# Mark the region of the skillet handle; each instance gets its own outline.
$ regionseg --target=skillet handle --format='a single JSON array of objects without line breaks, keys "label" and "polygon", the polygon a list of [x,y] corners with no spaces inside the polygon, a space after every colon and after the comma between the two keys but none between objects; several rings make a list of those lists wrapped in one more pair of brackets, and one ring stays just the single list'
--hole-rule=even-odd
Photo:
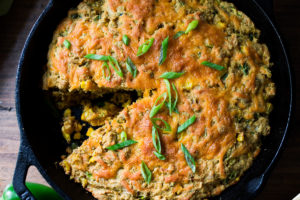
[{"label": "skillet handle", "polygon": [[34,165],[34,158],[33,160],[34,155],[26,139],[25,138],[21,138],[21,143],[20,145],[18,157],[14,174],[13,179],[13,186],[15,191],[21,199],[22,200],[35,200],[35,198],[26,186],[25,183],[26,176],[28,171],[28,168],[32,165]]},{"label": "skillet handle", "polygon": [[273,4],[273,0],[254,0],[266,13],[271,19],[274,19]]}]

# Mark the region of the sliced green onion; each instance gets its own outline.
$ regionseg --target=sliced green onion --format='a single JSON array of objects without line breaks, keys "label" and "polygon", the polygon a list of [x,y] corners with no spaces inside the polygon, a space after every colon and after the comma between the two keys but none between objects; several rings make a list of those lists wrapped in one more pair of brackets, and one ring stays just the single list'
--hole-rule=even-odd
[{"label": "sliced green onion", "polygon": [[[168,132],[172,131],[171,130],[171,128],[169,124],[165,120],[158,118],[152,118],[151,120],[153,124],[154,127],[161,130]],[[157,121],[161,121],[163,122],[165,127],[161,128],[162,127],[158,127],[160,126],[156,124]]]},{"label": "sliced green onion", "polygon": [[153,125],[152,130],[152,139],[153,145],[157,152],[161,153],[161,144],[159,135],[157,130]]},{"label": "sliced green onion", "polygon": [[160,78],[169,79],[173,79],[181,77],[185,72],[167,72],[163,73],[160,77]]},{"label": "sliced green onion", "polygon": [[64,40],[63,45],[66,47],[64,48],[70,49],[71,45],[71,44],[68,40]]},{"label": "sliced green onion", "polygon": [[154,41],[154,38],[151,38],[148,40],[140,46],[139,46],[137,54],[137,56],[140,56],[144,54],[149,50],[152,45]]},{"label": "sliced green onion", "polygon": [[153,152],[155,156],[161,160],[165,160],[166,159],[165,156],[160,153],[159,153],[155,151]]},{"label": "sliced green onion", "polygon": [[126,140],[126,141],[119,143],[105,148],[111,150],[116,150],[121,149],[123,148],[131,145],[137,143],[136,141],[130,140]]},{"label": "sliced green onion", "polygon": [[[111,77],[111,72],[107,63],[108,62],[104,62],[102,66],[102,73],[105,79],[109,81]],[[105,71],[105,67],[108,72],[108,75],[106,75]]]},{"label": "sliced green onion", "polygon": [[192,20],[194,21],[190,22],[185,32],[185,34],[186,34],[195,29],[198,25],[199,21],[197,20]]},{"label": "sliced green onion", "polygon": [[99,55],[95,54],[86,54],[88,55],[84,56],[85,58],[95,60],[104,61],[108,61],[108,57],[110,56]]},{"label": "sliced green onion", "polygon": [[182,35],[186,33],[184,31],[180,31],[178,32],[174,35],[174,39],[176,39],[180,37]]},{"label": "sliced green onion", "polygon": [[145,161],[142,161],[141,166],[141,172],[143,177],[145,181],[149,184],[152,178],[152,174],[149,168],[148,167],[144,162]]},{"label": "sliced green onion", "polygon": [[178,127],[177,132],[178,133],[180,133],[185,130],[196,121],[196,117],[194,114],[192,117],[187,120],[181,125]]},{"label": "sliced green onion", "polygon": [[169,98],[168,103],[169,113],[171,116],[172,112],[172,103],[171,88],[170,83],[168,79],[164,79],[164,81],[166,85]]},{"label": "sliced green onion", "polygon": [[137,68],[136,67],[130,58],[129,56],[126,61],[126,67],[128,71],[132,74],[133,78],[135,78],[137,73]]},{"label": "sliced green onion", "polygon": [[127,35],[123,35],[122,40],[125,45],[128,46],[130,41],[129,37]]},{"label": "sliced green onion", "polygon": [[123,74],[118,62],[114,57],[110,56],[108,56],[109,63],[116,72],[120,77],[123,77]]},{"label": "sliced green onion", "polygon": [[127,135],[125,131],[122,131],[121,134],[121,142],[123,142],[127,141]]},{"label": "sliced green onion", "polygon": [[172,105],[172,110],[176,112],[175,109],[176,111],[176,107],[178,100],[178,92],[176,88],[174,83],[171,84],[173,89],[175,92],[176,97],[175,98],[174,103]]},{"label": "sliced green onion", "polygon": [[162,43],[160,52],[159,65],[162,65],[165,60],[167,56],[167,50],[168,46],[169,36],[168,37],[164,39]]},{"label": "sliced green onion", "polygon": [[[150,112],[150,118],[152,118],[157,114],[164,104],[164,101],[165,103],[167,97],[167,93],[164,93],[160,95],[156,100]],[[163,97],[163,101],[158,105],[157,104]]]},{"label": "sliced green onion", "polygon": [[195,161],[194,159],[186,148],[183,144],[181,144],[181,148],[183,152],[187,163],[191,169],[194,174],[196,170]]},{"label": "sliced green onion", "polygon": [[217,70],[221,71],[225,69],[225,67],[206,61],[203,61],[201,64],[209,67]]}]

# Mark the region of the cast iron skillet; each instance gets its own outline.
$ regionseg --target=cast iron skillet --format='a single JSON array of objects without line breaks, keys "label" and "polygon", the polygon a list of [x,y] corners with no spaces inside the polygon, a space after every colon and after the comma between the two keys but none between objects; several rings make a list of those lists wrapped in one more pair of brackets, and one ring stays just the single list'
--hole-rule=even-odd
[{"label": "cast iron skillet", "polygon": [[[65,153],[66,145],[62,136],[59,125],[59,119],[53,111],[53,106],[41,88],[41,78],[44,70],[42,66],[46,65],[48,47],[52,39],[52,35],[57,26],[63,18],[67,16],[67,12],[70,8],[75,7],[82,0],[50,0],[49,4],[38,19],[30,33],[26,42],[20,59],[17,73],[16,88],[16,109],[19,125],[21,137],[21,144],[13,181],[14,188],[20,197],[27,200],[34,198],[24,184],[27,172],[29,166],[33,165],[37,167],[40,172],[50,185],[65,199],[92,199],[92,195],[88,193],[79,185],[70,180],[56,163],[61,160],[60,156]],[[271,130],[271,134],[264,139],[261,153],[254,162],[252,167],[243,175],[238,183],[224,191],[220,196],[213,198],[222,200],[245,199],[252,199],[259,191],[269,173],[271,167],[276,159],[285,139],[290,120],[292,108],[292,84],[290,68],[286,52],[282,43],[281,38],[269,17],[272,15],[272,0],[229,0],[250,17],[261,31],[261,42],[266,43],[271,53],[271,60],[274,64],[272,71],[277,90],[276,97],[273,99],[274,109],[270,117]],[[265,11],[260,7],[264,7]]]}]

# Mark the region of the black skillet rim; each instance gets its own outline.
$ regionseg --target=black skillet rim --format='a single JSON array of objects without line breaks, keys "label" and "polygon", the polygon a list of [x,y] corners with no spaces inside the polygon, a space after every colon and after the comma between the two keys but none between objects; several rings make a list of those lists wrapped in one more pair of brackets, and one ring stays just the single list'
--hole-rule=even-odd
[{"label": "black skillet rim", "polygon": [[[26,134],[23,127],[22,117],[20,109],[20,82],[22,74],[22,68],[27,52],[28,47],[33,36],[42,22],[53,5],[53,1],[50,1],[49,3],[33,26],[25,43],[20,59],[18,66],[16,80],[15,103],[16,109],[16,113],[20,131],[21,139],[21,143],[20,147],[19,158],[24,153],[26,158],[21,159],[22,162],[19,163],[25,172],[25,175],[29,165],[35,165],[46,180],[62,197],[66,199],[70,199],[62,189],[57,186],[50,178],[47,174],[45,170],[40,164],[31,148],[31,146],[28,141]],[[289,127],[292,115],[293,99],[293,83],[291,71],[291,67],[289,61],[282,39],[277,30],[274,24],[264,10],[259,6],[257,2],[253,1],[259,9],[261,13],[263,13],[266,19],[272,27],[279,41],[283,51],[289,78],[290,92],[290,96],[289,113],[283,136],[275,154],[272,160],[268,166],[265,170],[260,180],[258,180],[259,185],[251,195],[250,199],[251,198],[257,195],[266,179],[265,178],[269,173],[280,153],[284,144]],[[22,196],[22,199],[24,199],[31,196],[30,192],[29,192],[20,184],[14,184],[16,190],[18,194]],[[20,168],[16,168],[15,174],[19,172]],[[23,186],[25,181],[23,180]],[[15,175],[14,180],[15,181]]]}]

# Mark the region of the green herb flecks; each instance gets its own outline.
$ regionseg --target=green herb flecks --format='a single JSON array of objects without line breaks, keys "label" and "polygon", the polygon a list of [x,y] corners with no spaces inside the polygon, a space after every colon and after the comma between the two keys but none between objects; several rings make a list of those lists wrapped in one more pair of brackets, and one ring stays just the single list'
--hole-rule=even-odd
[{"label": "green herb flecks", "polygon": [[187,120],[181,125],[178,127],[177,132],[178,133],[180,133],[185,130],[190,126],[196,121],[196,117],[194,114],[192,117]]},{"label": "green herb flecks", "polygon": [[221,77],[222,82],[226,82],[225,81],[228,76],[228,72],[223,75]]},{"label": "green herb flecks", "polygon": [[154,41],[154,38],[151,38],[148,40],[140,46],[139,46],[137,54],[137,56],[140,56],[146,53],[147,51],[148,53],[148,51],[152,45]]},{"label": "green herb flecks", "polygon": [[174,35],[174,39],[176,39],[180,37],[182,35],[186,33],[184,31],[180,31],[178,32]]},{"label": "green herb flecks", "polygon": [[192,20],[194,21],[190,22],[185,32],[185,34],[187,34],[191,31],[195,29],[198,25],[199,21],[197,20]]},{"label": "green herb flecks", "polygon": [[[151,120],[154,127],[161,130],[166,132],[170,132],[171,130],[171,128],[169,124],[165,120],[158,118],[152,118]],[[159,121],[163,122],[164,126],[165,127],[161,127],[155,122]]]},{"label": "green herb flecks", "polygon": [[[102,74],[105,79],[109,81],[111,77],[111,72],[107,63],[108,62],[104,62],[102,66]],[[106,72],[107,70],[107,74]]]},{"label": "green herb flecks", "polygon": [[145,161],[142,161],[141,166],[141,172],[143,177],[145,181],[149,184],[152,178],[152,174],[149,168],[148,167],[144,162]]},{"label": "green herb flecks", "polygon": [[214,69],[221,71],[225,69],[225,67],[218,65],[217,64],[206,61],[203,61],[201,64],[211,68]]},{"label": "green herb flecks", "polygon": [[187,163],[191,169],[194,174],[196,170],[195,160],[194,159],[189,152],[186,147],[182,144],[181,143],[181,148],[184,154],[184,156],[186,160]]},{"label": "green herb flecks", "polygon": [[[167,93],[164,93],[160,95],[156,100],[150,112],[150,118],[152,118],[157,114],[164,104],[165,102],[167,97]],[[161,103],[157,105],[157,104],[162,98],[162,102]]]},{"label": "green herb flecks", "polygon": [[64,48],[70,49],[71,45],[70,41],[66,40],[64,40],[63,45],[66,47]]},{"label": "green herb flecks", "polygon": [[248,75],[249,73],[250,68],[248,64],[245,62],[244,64],[239,66],[239,68],[243,71],[244,75]]},{"label": "green herb flecks", "polygon": [[167,72],[163,73],[160,77],[160,78],[169,79],[175,79],[180,77],[186,72]]},{"label": "green herb flecks", "polygon": [[116,150],[121,149],[123,148],[131,145],[137,143],[136,141],[132,140],[127,140],[125,141],[120,143],[107,147],[106,148],[106,149],[111,150]]},{"label": "green herb flecks", "polygon": [[169,36],[168,37],[164,39],[162,43],[160,52],[159,65],[162,65],[165,60],[167,56],[167,50],[168,46]]},{"label": "green herb flecks", "polygon": [[130,41],[129,37],[127,35],[123,35],[122,40],[125,45],[128,46]]},{"label": "green herb flecks", "polygon": [[126,67],[128,71],[132,74],[133,78],[135,78],[137,73],[137,68],[136,67],[130,58],[129,56],[126,61]]}]

